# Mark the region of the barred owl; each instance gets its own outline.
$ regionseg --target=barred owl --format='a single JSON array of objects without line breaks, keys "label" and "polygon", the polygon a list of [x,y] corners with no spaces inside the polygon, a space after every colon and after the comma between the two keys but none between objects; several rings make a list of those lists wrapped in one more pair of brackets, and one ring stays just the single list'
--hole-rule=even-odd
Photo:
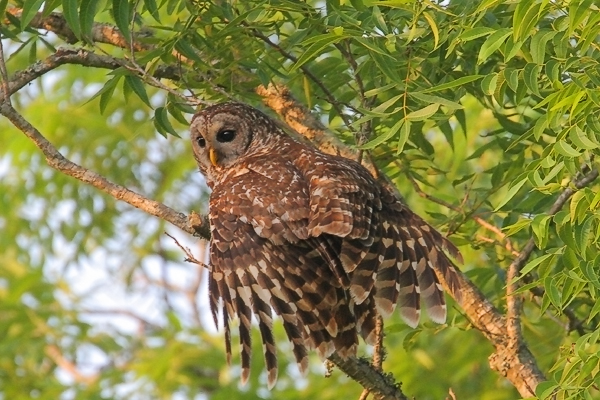
[{"label": "barred owl", "polygon": [[208,107],[195,115],[190,128],[194,156],[211,189],[209,215],[211,233],[209,287],[211,312],[217,326],[219,312],[222,316],[228,363],[231,358],[230,320],[238,318],[243,383],[249,376],[251,345],[251,322],[254,315],[261,333],[269,388],[277,379],[276,349],[272,329],[273,311],[280,316],[301,371],[308,367],[307,350],[314,349],[323,359],[336,351],[342,358],[356,354],[359,334],[368,343],[374,343],[377,312],[387,316],[398,306],[401,317],[413,328],[419,321],[421,300],[425,304],[429,318],[442,324],[447,316],[444,294],[436,273],[443,277],[455,295],[459,289],[457,272],[443,250],[460,260],[460,254],[454,245],[404,205],[387,189],[375,180],[360,164],[348,159],[325,154],[288,136],[270,119],[258,110],[240,103],[225,103]]}]

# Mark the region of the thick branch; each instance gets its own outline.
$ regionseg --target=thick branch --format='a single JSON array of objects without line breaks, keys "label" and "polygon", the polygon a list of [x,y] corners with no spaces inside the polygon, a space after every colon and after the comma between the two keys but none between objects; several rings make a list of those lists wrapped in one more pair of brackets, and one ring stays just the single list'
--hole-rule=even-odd
[{"label": "thick branch", "polygon": [[538,367],[535,359],[526,344],[512,342],[507,332],[507,321],[502,315],[483,294],[464,274],[460,273],[461,305],[465,313],[473,324],[495,347],[495,353],[491,355],[489,359],[491,367],[499,372],[511,382],[523,397],[531,397],[537,385],[546,379]]},{"label": "thick branch", "polygon": [[368,390],[374,395],[376,399],[407,400],[407,397],[401,392],[400,388],[391,377],[385,375],[378,371],[367,361],[363,361],[353,357],[349,357],[346,361],[335,353],[328,358],[338,366],[341,370]]},{"label": "thick branch", "polygon": [[[318,86],[322,90],[330,104],[334,107],[340,117],[349,129],[352,129],[351,122],[344,113],[334,96],[320,79],[309,70],[305,65],[301,65],[300,70]],[[291,61],[296,62],[299,60],[295,56],[285,50],[280,46],[272,41],[266,36],[256,29],[252,29],[252,34],[256,37],[265,42],[266,44],[275,49],[286,58]]]},{"label": "thick branch", "polygon": [[[77,43],[79,40],[68,25],[65,18],[62,14],[54,12],[45,17],[42,13],[37,13],[30,23],[30,27],[37,29],[43,29],[52,32],[65,39],[65,41],[71,44]],[[129,48],[130,45],[118,28],[112,25],[104,23],[93,23],[91,32],[88,38],[91,42],[105,43],[122,48]],[[7,12],[20,19],[22,12],[22,8],[8,8]],[[133,46],[134,50],[139,51],[150,48],[149,47],[135,40]]]},{"label": "thick branch", "polygon": [[[9,83],[10,94],[13,94],[34,80],[51,71],[65,64],[74,64],[89,67],[109,69],[113,70],[123,66],[127,62],[124,60],[104,55],[100,55],[85,49],[60,49],[45,59],[37,62],[33,64],[26,69],[15,73]],[[159,66],[152,74],[155,78],[177,80],[181,79],[176,67],[168,66]]]},{"label": "thick branch", "polygon": [[[311,115],[308,109],[300,104],[293,96],[287,87],[282,85],[269,85],[268,87],[260,86],[256,89],[257,94],[263,97],[263,101],[268,107],[272,109],[295,131],[303,136],[320,150],[325,153],[336,155],[355,160],[359,159],[359,152],[343,144],[338,138],[333,135],[328,133],[326,127],[319,121]],[[375,166],[367,160],[363,160],[362,164],[375,176],[379,177],[379,172]]]},{"label": "thick branch", "polygon": [[75,178],[96,188],[145,212],[169,222],[188,233],[209,239],[209,231],[206,225],[201,228],[191,226],[188,222],[188,218],[185,214],[178,212],[163,204],[145,197],[117,184],[111,182],[104,177],[96,173],[74,163],[67,159],[35,128],[16,111],[7,101],[0,105],[0,113],[6,117],[33,142],[44,154],[49,165],[53,168]]}]

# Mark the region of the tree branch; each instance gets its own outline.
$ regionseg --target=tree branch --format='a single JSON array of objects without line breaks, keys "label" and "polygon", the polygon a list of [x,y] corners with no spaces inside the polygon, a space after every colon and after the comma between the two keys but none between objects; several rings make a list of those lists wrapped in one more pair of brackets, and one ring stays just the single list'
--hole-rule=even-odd
[{"label": "tree branch", "polygon": [[94,383],[98,380],[98,375],[87,376],[81,373],[75,364],[71,361],[64,357],[60,350],[58,346],[54,345],[49,345],[45,347],[45,352],[48,357],[53,360],[55,364],[64,370],[71,375],[76,382],[90,385]]},{"label": "tree branch", "polygon": [[[68,25],[66,20],[62,14],[54,12],[45,17],[42,13],[37,13],[30,22],[29,26],[36,29],[43,29],[54,33],[63,38],[68,43],[73,44],[80,41]],[[108,44],[125,49],[130,46],[126,39],[117,27],[104,23],[93,23],[89,38],[92,43],[98,42]],[[21,18],[22,13],[22,9],[14,7],[5,11],[17,18]],[[132,45],[136,51],[147,50],[150,46],[143,44],[138,41],[134,41]],[[4,24],[11,23],[5,19]]]},{"label": "tree branch", "polygon": [[[56,52],[44,59],[33,64],[26,69],[15,73],[9,83],[9,93],[13,94],[34,80],[51,71],[63,65],[72,64],[88,67],[101,68],[113,70],[122,67],[127,61],[110,56],[97,54],[92,51],[80,48],[74,49],[59,48]],[[175,66],[161,65],[153,72],[152,76],[159,79],[179,80],[180,76]]]},{"label": "tree branch", "polygon": [[[518,256],[509,266],[507,276],[507,333],[512,346],[517,348],[521,347],[523,340],[521,329],[521,313],[523,300],[522,295],[516,293],[522,284],[518,279],[522,269],[529,259],[535,248],[535,241],[532,236],[526,244]],[[574,194],[576,189],[580,189],[588,185],[598,177],[598,170],[592,169],[586,174],[572,182],[574,188],[570,187],[566,188],[558,197],[548,212],[549,215],[554,215],[561,210],[570,197]]]},{"label": "tree branch", "polygon": [[145,212],[169,222],[190,234],[209,238],[209,226],[197,227],[192,227],[185,214],[178,212],[163,204],[147,198],[120,185],[111,182],[104,177],[72,162],[64,157],[43,135],[26,120],[6,101],[0,104],[0,113],[9,119],[15,127],[24,133],[42,152],[45,156],[49,166],[96,188]]},{"label": "tree branch", "polygon": [[[324,125],[310,114],[309,110],[298,102],[287,87],[282,85],[274,85],[272,84],[267,87],[259,86],[256,90],[257,94],[263,97],[263,102],[270,108],[275,111],[290,128],[301,135],[323,152],[329,154],[336,155],[355,160],[359,159],[359,152],[346,146],[335,136],[329,133]],[[380,174],[374,164],[367,160],[363,160],[362,165],[368,169],[371,174],[378,178]]]},{"label": "tree branch", "polygon": [[328,358],[338,366],[341,370],[368,390],[375,396],[375,399],[380,399],[407,400],[408,398],[402,393],[398,384],[396,384],[391,376],[383,374],[375,369],[368,361],[350,357],[345,360],[335,353]]},{"label": "tree branch", "polygon": [[[343,112],[334,96],[320,79],[309,70],[306,65],[300,66],[300,70],[320,88],[326,96],[328,101],[335,109],[340,117],[344,122],[348,129],[355,131],[352,127],[351,122],[347,116]],[[273,42],[266,36],[256,29],[252,29],[251,31],[254,36],[276,50],[286,58],[293,62],[297,62],[298,60],[295,56],[288,52],[277,44]]]}]

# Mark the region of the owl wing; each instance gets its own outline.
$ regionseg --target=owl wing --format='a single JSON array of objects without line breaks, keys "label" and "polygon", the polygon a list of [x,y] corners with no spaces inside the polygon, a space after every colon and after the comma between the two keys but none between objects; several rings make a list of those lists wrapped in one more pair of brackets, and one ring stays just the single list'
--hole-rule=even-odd
[{"label": "owl wing", "polygon": [[399,202],[394,195],[380,185],[362,166],[350,160],[318,155],[319,160],[306,167],[308,171],[310,197],[309,236],[318,237],[323,234],[334,235],[343,238],[340,256],[344,269],[350,276],[349,290],[358,305],[373,295],[378,309],[384,315],[390,314],[398,303],[401,316],[410,326],[417,326],[420,316],[421,298],[426,306],[431,320],[444,323],[446,316],[445,298],[436,271],[442,275],[456,297],[460,296],[457,271],[442,249],[446,249],[460,261],[460,254],[454,245],[423,220]]},{"label": "owl wing", "polygon": [[[282,318],[284,328],[293,347],[293,352],[301,370],[307,369],[307,348],[315,348],[320,356],[327,357],[335,349],[344,356],[356,352],[357,333],[354,315],[351,311],[345,291],[330,268],[325,268],[325,253],[334,258],[341,241],[333,237],[311,238],[308,234],[309,199],[306,184],[301,175],[290,166],[283,165],[278,168],[267,168],[263,165],[259,168],[242,168],[230,177],[225,184],[214,187],[210,200],[211,247],[210,256],[212,267],[209,279],[211,309],[214,320],[218,324],[218,312],[222,312],[228,361],[231,357],[230,320],[236,317],[241,321],[239,326],[242,370],[242,381],[246,381],[249,375],[251,344],[250,326],[253,314],[257,320],[262,339],[269,386],[274,385],[277,375],[277,364],[275,344],[272,332],[272,309]],[[363,319],[375,311],[372,307],[361,307]]]}]

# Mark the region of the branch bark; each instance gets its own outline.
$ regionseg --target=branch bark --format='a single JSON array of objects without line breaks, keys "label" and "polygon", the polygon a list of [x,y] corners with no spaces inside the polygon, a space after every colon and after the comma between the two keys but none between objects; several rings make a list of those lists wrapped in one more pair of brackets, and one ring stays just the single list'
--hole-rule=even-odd
[{"label": "branch bark", "polygon": [[[62,14],[54,12],[46,16],[41,13],[37,13],[30,22],[29,26],[36,29],[43,29],[54,33],[61,37],[68,43],[73,44],[80,41],[68,25],[66,20]],[[125,49],[131,47],[124,36],[117,27],[104,23],[93,23],[91,31],[88,40],[93,43],[95,42],[108,44]],[[17,18],[21,18],[22,12],[22,8],[12,7],[5,11]],[[133,46],[134,50],[139,51],[151,48],[138,41],[134,41]],[[5,19],[4,24],[11,23]]]},{"label": "branch bark", "polygon": [[[106,55],[100,55],[86,49],[81,48],[75,49],[60,48],[46,59],[36,62],[24,70],[16,72],[11,78],[9,82],[9,94],[13,94],[34,80],[55,69],[63,65],[72,64],[88,67],[100,68],[114,70],[124,65],[127,61]],[[180,76],[175,66],[164,65],[157,68],[153,73],[153,77],[161,79],[179,80]]]},{"label": "branch bark", "polygon": [[198,227],[192,227],[185,214],[178,212],[163,204],[145,197],[122,186],[109,181],[104,177],[67,159],[34,127],[17,112],[6,100],[0,106],[0,113],[10,120],[13,125],[27,136],[43,153],[49,166],[74,178],[91,185],[117,199],[125,202],[152,215],[171,223],[188,233],[206,238],[210,238],[208,226]]},{"label": "branch bark", "polygon": [[404,400],[409,399],[401,392],[400,387],[390,375],[385,375],[372,366],[368,361],[349,357],[346,361],[336,354],[334,354],[328,358],[334,363],[344,372],[354,380],[361,384],[364,388],[368,390],[374,395],[375,399]]}]

